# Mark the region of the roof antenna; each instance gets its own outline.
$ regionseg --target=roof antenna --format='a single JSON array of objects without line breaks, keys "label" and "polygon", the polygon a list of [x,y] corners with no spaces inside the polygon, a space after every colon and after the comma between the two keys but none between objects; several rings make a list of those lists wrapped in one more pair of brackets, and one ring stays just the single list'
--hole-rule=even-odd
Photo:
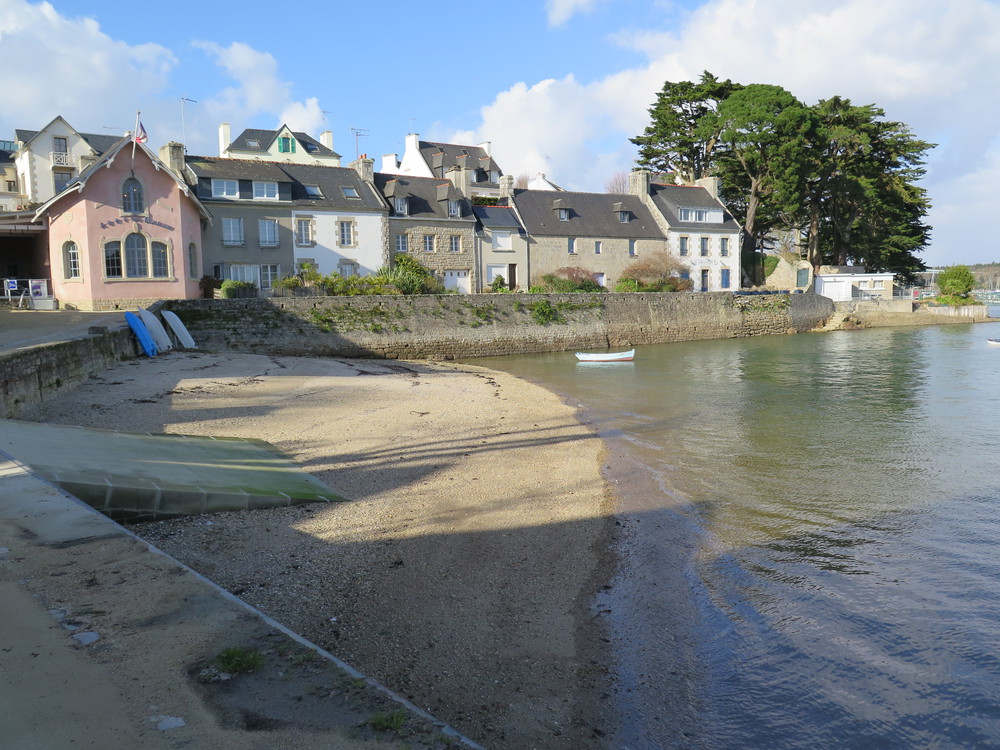
[{"label": "roof antenna", "polygon": [[185,108],[184,106],[185,102],[196,103],[198,101],[185,97],[180,97],[181,107],[182,131],[182,139],[184,143],[184,152],[187,153],[186,139],[185,112]]},{"label": "roof antenna", "polygon": [[351,131],[354,133],[356,145],[356,158],[359,158],[360,153],[358,139],[363,136],[366,136],[371,132],[367,129],[351,127]]}]

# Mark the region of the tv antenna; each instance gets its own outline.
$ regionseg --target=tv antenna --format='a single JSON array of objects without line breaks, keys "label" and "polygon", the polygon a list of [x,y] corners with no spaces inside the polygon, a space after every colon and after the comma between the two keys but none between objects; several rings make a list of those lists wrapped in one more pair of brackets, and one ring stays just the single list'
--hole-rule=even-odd
[{"label": "tv antenna", "polygon": [[331,111],[323,110],[321,110],[322,119],[325,123],[327,120],[326,115],[332,113]]},{"label": "tv antenna", "polygon": [[360,154],[358,141],[359,137],[367,136],[371,132],[367,129],[351,127],[350,128],[353,133],[355,137],[356,147],[356,158],[359,158]]},{"label": "tv antenna", "polygon": [[193,103],[197,103],[197,101],[186,97],[180,97],[181,108],[182,130],[182,139],[184,143],[184,152],[187,153],[186,138],[185,111],[185,102]]}]

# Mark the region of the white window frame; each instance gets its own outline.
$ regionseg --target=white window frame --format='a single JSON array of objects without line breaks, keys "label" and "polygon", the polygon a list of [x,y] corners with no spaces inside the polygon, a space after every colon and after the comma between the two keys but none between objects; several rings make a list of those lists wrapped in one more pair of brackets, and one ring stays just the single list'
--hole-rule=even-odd
[{"label": "white window frame", "polygon": [[435,235],[431,234],[423,234],[423,246],[424,252],[432,253],[435,252],[436,246],[435,239]]},{"label": "white window frame", "polygon": [[338,233],[339,245],[342,247],[353,247],[355,244],[355,238],[354,221],[349,219],[338,221]]},{"label": "white window frame", "polygon": [[212,198],[239,198],[239,181],[235,180],[219,178],[212,178]]},{"label": "white window frame", "polygon": [[628,242],[629,243],[628,248],[628,253],[630,257],[637,256],[636,239],[629,239]]},{"label": "white window frame", "polygon": [[81,277],[80,254],[78,245],[71,240],[63,243],[63,254],[64,280],[79,280]]},{"label": "white window frame", "polygon": [[689,254],[689,236],[679,236],[679,255],[682,257],[687,257]]},{"label": "white window frame", "polygon": [[279,247],[280,243],[278,229],[278,221],[275,219],[258,219],[258,243],[261,248],[274,248]]},{"label": "white window frame", "polygon": [[568,254],[576,254],[576,239],[572,237],[568,238],[568,244],[567,246],[568,250]]},{"label": "white window frame", "polygon": [[274,282],[280,279],[280,266],[277,264],[262,264],[260,267],[260,289],[268,289],[272,288]]},{"label": "white window frame", "polygon": [[459,201],[448,199],[448,213],[449,217],[459,217],[461,213],[460,210],[460,205]]},{"label": "white window frame", "polygon": [[449,240],[449,251],[453,253],[461,252],[461,235],[450,235]]},{"label": "white window frame", "polygon": [[406,197],[396,197],[394,200],[394,213],[399,216],[408,216],[408,201]]},{"label": "white window frame", "polygon": [[299,247],[310,247],[315,246],[314,225],[314,221],[313,217],[296,217],[296,245]]},{"label": "white window frame", "polygon": [[558,215],[559,221],[569,221],[570,217],[570,209],[566,208],[559,208],[558,211]]},{"label": "white window frame", "polygon": [[244,245],[243,221],[242,217],[222,217],[222,244],[225,246],[240,246]]},{"label": "white window frame", "polygon": [[710,252],[710,238],[706,236],[699,237],[700,257],[707,257]]},{"label": "white window frame", "polygon": [[598,240],[595,240],[594,245],[594,252],[598,255],[602,254],[603,247],[602,246],[602,241]]},{"label": "white window frame", "polygon": [[624,210],[619,212],[619,223],[628,223],[630,219],[630,211]]},{"label": "white window frame", "polygon": [[404,234],[396,234],[396,253],[408,253],[409,245],[408,238],[408,234],[402,233]]},{"label": "white window frame", "polygon": [[508,231],[494,231],[492,235],[492,242],[493,250],[512,250],[512,232]]},{"label": "white window frame", "polygon": [[278,182],[268,181],[253,181],[253,198],[256,200],[277,200],[279,195],[278,186]]},{"label": "white window frame", "polygon": [[719,238],[720,246],[720,256],[725,257],[729,257],[729,238],[725,237]]}]

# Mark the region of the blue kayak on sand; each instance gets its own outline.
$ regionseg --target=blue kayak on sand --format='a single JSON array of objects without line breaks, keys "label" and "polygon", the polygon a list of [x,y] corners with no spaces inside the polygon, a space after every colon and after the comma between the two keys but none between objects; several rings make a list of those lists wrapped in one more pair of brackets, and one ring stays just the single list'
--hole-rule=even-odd
[{"label": "blue kayak on sand", "polygon": [[126,320],[139,342],[142,349],[146,355],[152,357],[157,354],[157,348],[156,344],[142,320],[134,313],[128,311],[124,313]]}]

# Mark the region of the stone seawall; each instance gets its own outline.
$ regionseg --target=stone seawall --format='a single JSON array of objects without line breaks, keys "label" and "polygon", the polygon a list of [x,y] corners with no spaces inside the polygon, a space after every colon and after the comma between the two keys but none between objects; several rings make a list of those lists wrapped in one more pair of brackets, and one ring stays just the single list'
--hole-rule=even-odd
[{"label": "stone seawall", "polygon": [[21,409],[41,402],[61,389],[77,385],[93,375],[122,360],[134,358],[137,354],[137,348],[130,330],[124,329],[105,334],[17,351],[0,357],[0,412],[4,418],[14,418]]},{"label": "stone seawall", "polygon": [[348,297],[285,297],[281,298],[174,301],[166,304],[182,318],[201,348],[216,350],[236,350],[263,354],[411,359],[448,359],[588,348],[613,348],[700,339],[729,338],[806,332],[822,326],[835,310],[830,299],[808,294],[735,295],[730,293],[677,293],[673,294],[600,294],[534,295],[510,294]]}]

